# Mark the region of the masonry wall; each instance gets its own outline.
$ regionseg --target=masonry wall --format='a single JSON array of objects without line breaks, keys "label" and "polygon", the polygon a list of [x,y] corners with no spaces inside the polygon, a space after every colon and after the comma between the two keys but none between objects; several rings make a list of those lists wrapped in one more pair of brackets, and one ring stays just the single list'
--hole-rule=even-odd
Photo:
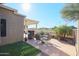
[{"label": "masonry wall", "polygon": [[6,19],[6,37],[1,37],[0,35],[0,45],[2,45],[12,43],[23,40],[23,36],[24,28],[24,16],[14,14],[13,11],[8,10],[0,7],[0,20],[1,18]]}]

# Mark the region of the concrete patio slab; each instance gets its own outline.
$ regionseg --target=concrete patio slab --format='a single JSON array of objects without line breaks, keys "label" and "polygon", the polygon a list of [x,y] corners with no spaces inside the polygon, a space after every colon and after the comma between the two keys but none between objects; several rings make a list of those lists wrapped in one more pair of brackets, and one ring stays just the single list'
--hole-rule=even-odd
[{"label": "concrete patio slab", "polygon": [[56,39],[52,39],[48,41],[49,43],[53,44],[53,46],[57,48],[67,54],[71,56],[76,56],[76,50],[75,46],[71,45],[64,41],[59,41]]},{"label": "concrete patio slab", "polygon": [[28,40],[27,43],[28,43],[40,50],[44,53],[50,56],[70,56],[70,55],[57,48],[57,47],[50,43],[46,44],[39,44],[40,41],[38,40]]}]

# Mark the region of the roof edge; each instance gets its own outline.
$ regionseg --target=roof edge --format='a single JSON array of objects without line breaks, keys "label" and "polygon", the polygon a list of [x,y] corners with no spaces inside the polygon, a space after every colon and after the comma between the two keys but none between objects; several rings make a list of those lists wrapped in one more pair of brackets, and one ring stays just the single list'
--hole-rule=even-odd
[{"label": "roof edge", "polygon": [[0,7],[7,9],[12,11],[17,12],[17,10],[9,7],[3,4],[0,4]]}]

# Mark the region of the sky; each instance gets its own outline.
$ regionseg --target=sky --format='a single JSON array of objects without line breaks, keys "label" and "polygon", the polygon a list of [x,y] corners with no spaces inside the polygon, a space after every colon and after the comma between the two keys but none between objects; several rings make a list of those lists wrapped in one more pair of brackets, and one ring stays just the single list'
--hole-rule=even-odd
[{"label": "sky", "polygon": [[[20,3],[6,3],[8,4],[4,4],[6,5],[13,8],[17,10],[18,12],[19,13],[26,16],[26,18],[28,18],[39,21],[38,28],[44,28],[42,27],[47,28],[51,28],[55,26],[58,26],[66,24],[72,26],[76,26],[76,23],[74,21],[68,22],[70,21],[65,21],[61,16],[61,11],[64,6],[64,4],[62,3],[25,3],[27,4],[23,3],[24,4]],[[32,26],[28,26],[31,27],[35,27],[35,25],[30,25]]]}]

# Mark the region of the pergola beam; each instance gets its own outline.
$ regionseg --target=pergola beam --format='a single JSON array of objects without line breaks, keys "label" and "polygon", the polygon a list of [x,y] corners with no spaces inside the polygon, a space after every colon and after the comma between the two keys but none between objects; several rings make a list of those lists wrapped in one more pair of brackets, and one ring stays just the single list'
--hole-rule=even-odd
[{"label": "pergola beam", "polygon": [[39,23],[39,21],[33,20],[26,18],[24,21],[24,25],[28,25],[26,26],[30,25],[37,24]]}]

